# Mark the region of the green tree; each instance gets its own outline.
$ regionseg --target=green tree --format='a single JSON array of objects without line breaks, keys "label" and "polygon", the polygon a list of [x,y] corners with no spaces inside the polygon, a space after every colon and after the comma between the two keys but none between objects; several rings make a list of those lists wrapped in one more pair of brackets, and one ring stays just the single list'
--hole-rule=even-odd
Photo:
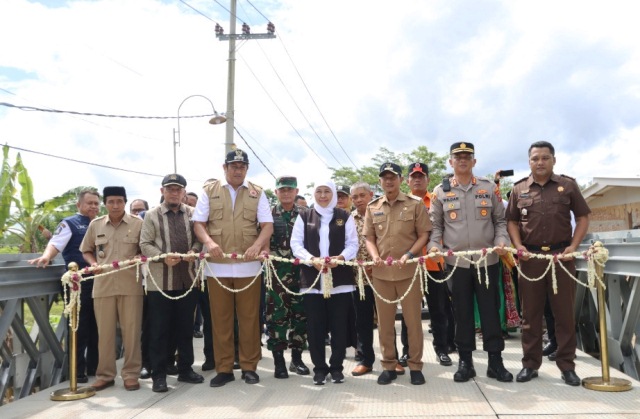
[{"label": "green tree", "polygon": [[3,158],[0,191],[0,235],[3,239],[4,245],[17,246],[22,253],[40,253],[46,245],[47,239],[40,233],[45,229],[52,230],[61,219],[75,213],[78,192],[86,187],[78,187],[70,190],[59,196],[54,197],[39,204],[35,204],[33,184],[18,152],[16,156],[16,163],[12,166],[9,161],[9,147],[5,145],[3,149]]},{"label": "green tree", "polygon": [[[351,185],[359,181],[363,181],[371,185],[376,192],[381,192],[379,185],[379,169],[382,164],[386,162],[392,162],[398,164],[402,167],[405,180],[407,176],[407,166],[412,163],[417,162],[428,164],[430,181],[429,186],[430,191],[441,182],[442,178],[446,172],[446,165],[449,154],[438,155],[434,152],[429,151],[426,146],[419,146],[418,148],[408,153],[395,153],[386,148],[382,147],[379,151],[372,159],[372,165],[362,167],[357,171],[352,168],[330,168],[333,171],[332,178],[338,185]],[[403,192],[408,192],[408,187],[405,182],[402,187]]]}]

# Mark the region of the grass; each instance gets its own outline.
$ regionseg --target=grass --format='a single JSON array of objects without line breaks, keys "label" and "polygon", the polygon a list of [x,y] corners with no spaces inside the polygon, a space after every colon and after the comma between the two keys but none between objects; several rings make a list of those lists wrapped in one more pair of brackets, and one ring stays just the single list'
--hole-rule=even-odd
[{"label": "grass", "polygon": [[[54,330],[59,322],[62,315],[64,308],[64,303],[60,298],[58,301],[54,302],[49,313],[49,322]],[[24,303],[24,316],[23,323],[29,333],[33,327],[35,320],[31,311],[28,305]]]}]

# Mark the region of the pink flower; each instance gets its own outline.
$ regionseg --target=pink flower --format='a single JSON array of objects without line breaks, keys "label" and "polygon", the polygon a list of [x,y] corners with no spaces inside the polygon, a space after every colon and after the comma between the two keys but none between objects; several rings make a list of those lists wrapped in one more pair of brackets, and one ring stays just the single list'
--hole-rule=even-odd
[{"label": "pink flower", "polygon": [[296,266],[300,264],[300,260],[299,258],[295,258],[293,262],[293,266],[294,265]]},{"label": "pink flower", "polygon": [[141,255],[140,258],[141,262],[145,263],[148,259],[145,255]]},{"label": "pink flower", "polygon": [[454,252],[450,249],[447,251],[447,255],[450,257],[454,256]]},{"label": "pink flower", "polygon": [[81,277],[77,274],[73,274],[72,279],[73,282],[79,282],[80,278]]},{"label": "pink flower", "polygon": [[73,283],[72,284],[72,290],[74,291],[78,291],[79,289],[79,287],[77,283],[75,282]]},{"label": "pink flower", "polygon": [[485,256],[486,256],[487,252],[487,249],[486,248],[482,248],[482,255]]},{"label": "pink flower", "polygon": [[114,261],[113,260],[112,265],[114,269],[118,269],[120,268],[119,263],[118,261]]},{"label": "pink flower", "polygon": [[231,258],[235,260],[235,258],[236,260],[238,256],[237,253],[233,252],[231,255]]},{"label": "pink flower", "polygon": [[386,260],[386,262],[387,266],[391,266],[393,263],[393,258],[389,256]]},{"label": "pink flower", "polygon": [[324,258],[324,262],[327,264],[331,263],[331,258],[328,256]]},{"label": "pink flower", "polygon": [[519,258],[523,256],[524,252],[524,250],[522,249],[518,249],[517,251],[517,255]]},{"label": "pink flower", "polygon": [[205,258],[205,254],[204,252],[200,252],[199,255],[199,259],[202,260]]},{"label": "pink flower", "polygon": [[360,259],[359,259],[356,261],[358,265],[362,266],[364,263],[364,261]]},{"label": "pink flower", "polygon": [[425,263],[425,259],[422,255],[420,258],[419,256],[419,260],[418,258],[420,264],[424,264]]},{"label": "pink flower", "polygon": [[558,261],[558,254],[554,254],[553,257],[554,264],[555,263],[559,262]]},{"label": "pink flower", "polygon": [[589,256],[587,252],[586,251],[582,253],[583,256],[585,260],[589,260]]},{"label": "pink flower", "polygon": [[87,266],[83,269],[85,275],[88,275],[90,272],[90,268],[91,267]]}]

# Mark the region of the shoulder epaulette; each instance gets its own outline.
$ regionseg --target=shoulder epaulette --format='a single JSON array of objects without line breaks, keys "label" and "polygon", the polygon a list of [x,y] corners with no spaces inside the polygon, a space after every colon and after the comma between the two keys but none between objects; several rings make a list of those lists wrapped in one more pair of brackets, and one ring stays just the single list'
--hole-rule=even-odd
[{"label": "shoulder epaulette", "polygon": [[562,177],[567,178],[573,180],[571,181],[575,181],[575,178],[562,174],[559,175]]},{"label": "shoulder epaulette", "polygon": [[519,180],[514,183],[514,186],[522,182],[527,180],[529,178],[527,177],[529,176],[525,177]]},{"label": "shoulder epaulette", "polygon": [[407,194],[407,198],[408,197],[411,199],[422,202],[422,199],[412,194]]},{"label": "shoulder epaulette", "polygon": [[106,217],[108,215],[101,215],[103,216],[99,216],[94,219],[94,220],[98,221],[96,220],[100,220]]},{"label": "shoulder epaulette", "polygon": [[367,204],[368,206],[371,205],[383,197],[381,196],[376,198],[375,198]]}]

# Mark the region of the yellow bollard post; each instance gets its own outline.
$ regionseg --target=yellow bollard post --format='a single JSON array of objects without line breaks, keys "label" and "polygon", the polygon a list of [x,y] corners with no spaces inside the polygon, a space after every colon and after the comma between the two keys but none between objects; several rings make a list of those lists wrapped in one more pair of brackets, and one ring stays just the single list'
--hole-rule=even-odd
[{"label": "yellow bollard post", "polygon": [[[591,390],[611,392],[619,392],[631,390],[632,385],[629,380],[617,378],[610,378],[609,370],[608,347],[608,335],[606,319],[606,312],[605,291],[600,281],[596,280],[597,288],[598,311],[599,317],[600,343],[600,354],[602,369],[602,377],[588,377],[582,380],[582,385],[586,388]],[[603,267],[596,263],[595,265],[596,273],[596,277],[604,281],[604,271]]]},{"label": "yellow bollard post", "polygon": [[[95,395],[95,390],[91,387],[77,387],[77,367],[76,363],[77,355],[77,335],[76,331],[78,319],[78,306],[76,302],[72,307],[70,333],[70,353],[69,370],[70,388],[57,390],[51,393],[50,399],[54,401],[65,401],[83,399]],[[74,262],[69,263],[69,270],[77,274],[79,266]]]}]

